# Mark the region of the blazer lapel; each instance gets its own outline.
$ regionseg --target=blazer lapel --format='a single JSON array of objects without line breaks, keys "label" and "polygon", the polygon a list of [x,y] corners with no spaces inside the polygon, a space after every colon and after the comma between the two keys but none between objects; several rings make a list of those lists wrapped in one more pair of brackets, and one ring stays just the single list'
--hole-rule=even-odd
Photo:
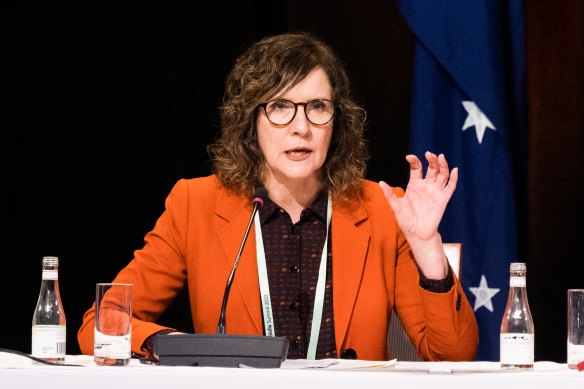
[{"label": "blazer lapel", "polygon": [[[235,275],[227,310],[228,315],[234,304],[240,304],[235,298],[237,294],[241,298],[250,318],[253,322],[258,334],[263,334],[257,266],[254,228],[252,226]],[[216,215],[228,222],[219,232],[219,238],[224,254],[225,265],[228,270],[226,274],[225,281],[230,273],[240,247],[252,210],[251,202],[243,197],[222,193],[217,201]]]},{"label": "blazer lapel", "polygon": [[332,241],[333,275],[333,302],[335,329],[335,338],[338,351],[342,347],[351,318],[361,281],[370,240],[369,231],[362,227],[361,222],[368,218],[367,213],[363,206],[359,204],[359,208],[352,212],[348,212],[344,209],[340,210],[333,205],[331,225]]}]

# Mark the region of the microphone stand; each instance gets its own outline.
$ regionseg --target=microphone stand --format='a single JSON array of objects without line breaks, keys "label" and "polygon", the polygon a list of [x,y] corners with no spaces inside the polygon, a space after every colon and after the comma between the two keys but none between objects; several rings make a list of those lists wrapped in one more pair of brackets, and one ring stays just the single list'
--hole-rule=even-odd
[{"label": "microphone stand", "polygon": [[278,368],[285,359],[288,351],[288,340],[283,337],[226,334],[225,315],[228,297],[238,264],[250,230],[259,207],[263,206],[263,198],[268,197],[265,188],[261,187],[255,190],[253,200],[254,208],[240,247],[233,267],[226,284],[219,321],[216,334],[191,334],[169,335],[156,335],[155,340],[160,365],[187,366],[239,367],[243,365],[258,368]]},{"label": "microphone stand", "polygon": [[252,225],[256,214],[260,206],[263,206],[263,200],[258,196],[254,196],[253,205],[254,203],[252,214],[247,227],[235,261],[231,272],[228,278],[223,298],[219,321],[217,328],[216,335],[224,335],[226,331],[225,318],[226,308],[230,290],[239,261],[244,247],[246,242]]}]

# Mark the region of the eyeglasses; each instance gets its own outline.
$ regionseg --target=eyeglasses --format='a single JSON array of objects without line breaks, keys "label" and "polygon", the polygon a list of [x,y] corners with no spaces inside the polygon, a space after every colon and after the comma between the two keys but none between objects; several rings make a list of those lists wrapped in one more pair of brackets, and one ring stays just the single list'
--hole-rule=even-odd
[{"label": "eyeglasses", "polygon": [[283,99],[276,99],[263,104],[259,104],[258,107],[263,107],[267,118],[273,125],[286,125],[292,122],[297,112],[299,104],[304,106],[305,114],[309,122],[315,125],[323,125],[329,123],[333,118],[335,109],[334,104],[331,100],[323,99],[316,99],[303,103],[295,103],[291,101]]}]

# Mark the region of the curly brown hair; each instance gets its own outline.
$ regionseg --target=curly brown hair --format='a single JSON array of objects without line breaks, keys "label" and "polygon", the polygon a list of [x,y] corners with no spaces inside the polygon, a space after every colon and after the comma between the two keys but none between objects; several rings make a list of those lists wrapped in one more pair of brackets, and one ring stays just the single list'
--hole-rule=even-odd
[{"label": "curly brown hair", "polygon": [[352,100],[348,76],[341,61],[326,44],[307,33],[290,33],[265,38],[249,47],[236,61],[233,68],[226,78],[224,99],[221,109],[221,136],[216,142],[208,146],[208,151],[212,159],[214,172],[223,186],[239,194],[250,196],[254,187],[261,183],[261,166],[266,162],[258,144],[256,124],[259,106],[282,91],[290,89],[300,82],[313,70],[319,66],[327,74],[332,90],[332,98],[335,104],[335,112],[331,142],[326,159],[320,172],[323,185],[338,201],[347,202],[362,195],[362,180],[364,176],[368,154],[363,135],[366,112]]}]

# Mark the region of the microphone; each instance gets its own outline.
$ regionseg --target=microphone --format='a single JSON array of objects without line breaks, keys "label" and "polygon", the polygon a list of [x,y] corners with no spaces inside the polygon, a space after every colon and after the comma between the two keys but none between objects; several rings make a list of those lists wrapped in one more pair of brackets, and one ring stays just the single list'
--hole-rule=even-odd
[{"label": "microphone", "polygon": [[253,194],[253,210],[246,230],[236,258],[231,272],[228,278],[223,298],[219,321],[216,333],[218,335],[224,335],[226,330],[225,323],[225,317],[227,301],[229,296],[230,289],[233,281],[235,272],[237,268],[242,252],[248,237],[249,232],[253,223],[255,216],[259,208],[263,206],[265,197],[267,199],[267,190],[263,187],[258,187]]},{"label": "microphone", "polygon": [[225,315],[227,302],[230,290],[238,264],[256,214],[259,208],[263,205],[268,193],[264,187],[258,187],[253,194],[253,210],[231,272],[228,278],[223,298],[219,321],[216,334],[156,335],[155,340],[160,365],[183,366],[241,367],[241,365],[259,368],[278,368],[285,359],[288,351],[288,340],[283,337],[226,334]]}]

